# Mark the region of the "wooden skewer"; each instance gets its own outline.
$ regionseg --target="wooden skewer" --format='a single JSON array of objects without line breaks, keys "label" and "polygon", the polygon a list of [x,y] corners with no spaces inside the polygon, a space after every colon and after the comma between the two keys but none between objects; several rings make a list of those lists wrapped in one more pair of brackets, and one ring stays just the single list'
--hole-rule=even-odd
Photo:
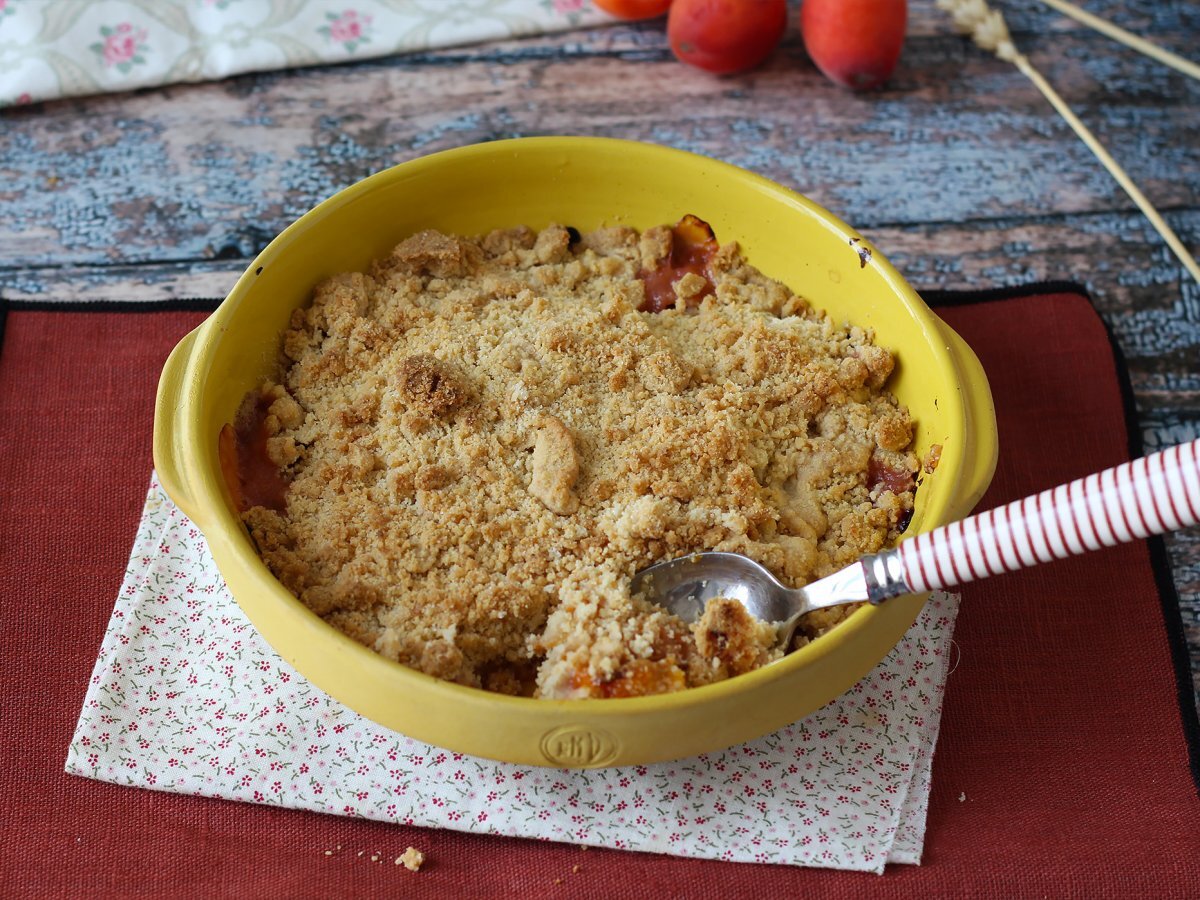
[{"label": "wooden skewer", "polygon": [[1142,53],[1195,79],[1200,80],[1200,66],[1149,41],[1127,31],[1104,19],[1094,15],[1065,0],[1041,0],[1045,4],[1074,19]]},{"label": "wooden skewer", "polygon": [[1029,61],[1023,54],[1017,53],[1013,61],[1020,71],[1028,77],[1088,147],[1135,203],[1197,282],[1200,283],[1200,267],[1193,256],[1151,203],[1094,135],[1075,114],[1062,98]]},{"label": "wooden skewer", "polygon": [[[1028,77],[1136,204],[1195,280],[1200,284],[1200,266],[1187,248],[1133,181],[1093,134],[1075,114],[1057,92],[1014,45],[1002,14],[989,8],[987,0],[935,0],[937,6],[950,14],[959,30],[970,35],[977,45],[995,54],[1001,59],[1012,63]],[[1055,6],[1064,0],[1042,0]]]}]

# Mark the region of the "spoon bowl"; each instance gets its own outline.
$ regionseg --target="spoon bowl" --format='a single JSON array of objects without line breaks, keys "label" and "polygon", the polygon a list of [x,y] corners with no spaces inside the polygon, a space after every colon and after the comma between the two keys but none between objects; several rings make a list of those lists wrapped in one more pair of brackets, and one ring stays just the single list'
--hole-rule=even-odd
[{"label": "spoon bowl", "polygon": [[767,622],[781,622],[793,615],[791,592],[764,567],[750,558],[734,553],[712,551],[694,554],[656,564],[642,570],[635,575],[631,587],[632,593],[645,593],[689,625],[699,620],[709,599],[724,598],[741,602],[754,617]]},{"label": "spoon bowl", "polygon": [[699,621],[709,600],[720,598],[738,601],[758,620],[777,625],[777,643],[787,648],[801,616],[816,609],[871,599],[864,563],[860,562],[800,589],[788,589],[764,567],[748,557],[728,552],[710,551],[698,553],[652,565],[636,573],[631,583],[631,593],[641,594],[689,624]]}]

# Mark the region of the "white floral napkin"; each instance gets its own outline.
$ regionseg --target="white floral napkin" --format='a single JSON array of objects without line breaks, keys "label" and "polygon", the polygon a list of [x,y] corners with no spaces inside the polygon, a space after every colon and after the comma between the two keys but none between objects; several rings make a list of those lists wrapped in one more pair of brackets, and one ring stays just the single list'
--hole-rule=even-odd
[{"label": "white floral napkin", "polygon": [[243,72],[330,63],[595,25],[614,20],[593,8],[591,0],[0,0],[0,107],[76,95],[121,91],[160,84],[216,79]]},{"label": "white floral napkin", "polygon": [[780,863],[882,872],[886,862],[920,862],[933,757],[958,596],[936,593],[891,655],[844,696],[792,726],[741,746],[676,762],[589,771],[543,769],[504,764],[442,750],[382,728],[339,704],[291,669],[254,630],[224,586],[201,535],[153,479],[126,575],[101,647],[66,763],[67,772],[112,783],[417,825],[735,861]]}]

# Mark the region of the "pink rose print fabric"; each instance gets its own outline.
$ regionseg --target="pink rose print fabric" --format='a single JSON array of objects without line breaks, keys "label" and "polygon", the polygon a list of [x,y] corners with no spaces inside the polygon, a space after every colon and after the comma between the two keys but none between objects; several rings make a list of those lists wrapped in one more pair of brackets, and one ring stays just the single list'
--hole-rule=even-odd
[{"label": "pink rose print fabric", "polygon": [[331,12],[326,14],[327,23],[317,30],[331,42],[341,44],[347,52],[352,53],[362,44],[370,42],[369,31],[371,27],[372,17],[351,8],[338,13]]},{"label": "pink rose print fabric", "polygon": [[0,106],[173,83],[212,80],[247,72],[327,64],[611,24],[617,20],[593,6],[592,0],[102,0],[0,0]]},{"label": "pink rose print fabric", "polygon": [[226,589],[199,531],[164,494],[156,479],[151,483],[131,558],[90,682],[65,764],[69,773],[123,785],[417,825],[742,862],[764,862],[882,872],[887,862],[918,863],[921,856],[932,764],[958,597],[936,593],[894,651],[847,694],[799,722],[748,744],[671,763],[584,771],[522,767],[469,757],[414,740],[377,725],[331,699],[288,666],[254,630]]},{"label": "pink rose print fabric", "polygon": [[112,67],[123,73],[130,71],[134,65],[144,65],[146,61],[146,48],[147,31],[128,22],[123,22],[113,27],[105,26],[100,27],[100,35],[104,40],[92,44],[90,49],[101,58],[105,67]]}]

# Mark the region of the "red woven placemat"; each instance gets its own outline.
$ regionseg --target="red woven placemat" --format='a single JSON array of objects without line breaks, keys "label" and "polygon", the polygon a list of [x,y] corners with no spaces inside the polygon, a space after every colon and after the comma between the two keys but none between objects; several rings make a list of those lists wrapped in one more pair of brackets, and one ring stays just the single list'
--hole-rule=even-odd
[{"label": "red woven placemat", "polygon": [[[1051,895],[1195,896],[1200,888],[1200,809],[1185,738],[1196,717],[1182,711],[1151,544],[1137,543],[968,587],[955,635],[963,657],[948,686],[922,867],[892,867],[885,876],[696,861],[411,828],[117,787],[63,775],[63,760],[139,517],[149,471],[153,395],[168,350],[204,313],[183,311],[53,311],[10,307],[0,347],[0,674],[8,703],[0,737],[0,800],[3,804],[0,893],[37,896],[166,895],[297,897],[359,893],[446,896],[771,896]],[[997,504],[1127,459],[1129,443],[1120,375],[1103,324],[1082,295],[1060,292],[952,303],[939,310],[981,355],[997,402],[1002,450],[996,479],[984,505]],[[389,862],[410,843],[427,851],[431,862],[416,876]],[[322,851],[340,844],[347,852],[327,858]],[[389,863],[369,862],[378,849]]]}]

